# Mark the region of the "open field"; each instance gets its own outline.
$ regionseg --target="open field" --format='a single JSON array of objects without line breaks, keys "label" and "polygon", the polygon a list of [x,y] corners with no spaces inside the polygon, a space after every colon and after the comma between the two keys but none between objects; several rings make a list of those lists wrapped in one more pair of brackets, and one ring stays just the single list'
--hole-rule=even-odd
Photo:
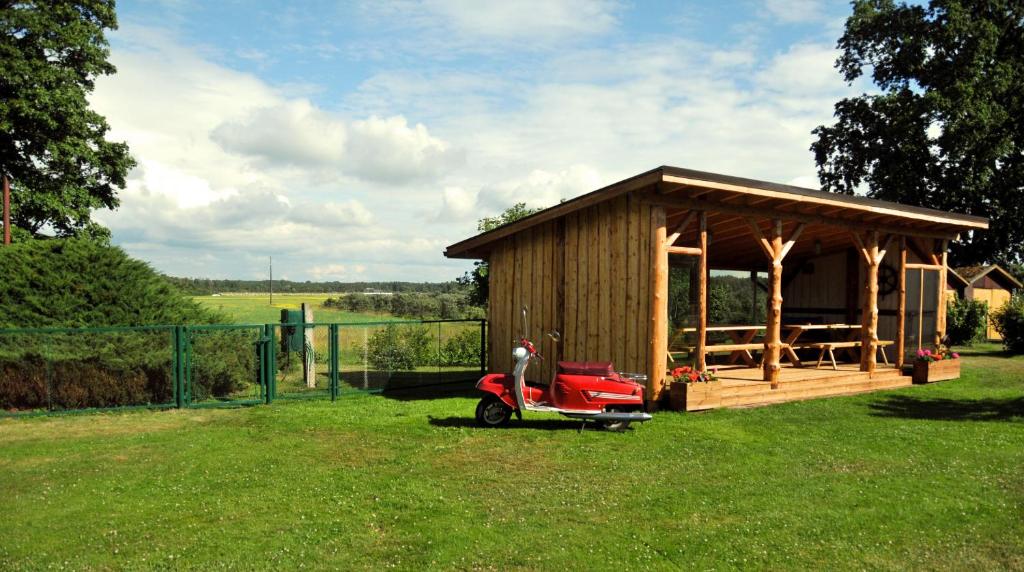
[{"label": "open field", "polygon": [[967,353],[962,380],[879,393],[742,410],[718,410],[702,414],[658,413],[653,422],[623,434],[585,430],[563,419],[534,415],[503,430],[476,429],[472,421],[475,396],[417,400],[364,394],[337,401],[299,401],[245,409],[143,412],[0,421],[0,569],[296,569],[621,569],[625,568],[940,569],[1023,569],[1024,560],[1024,357],[1008,358],[985,346]]},{"label": "open field", "polygon": [[325,308],[322,303],[329,298],[339,296],[339,294],[274,294],[274,305],[269,305],[269,296],[265,294],[225,294],[217,296],[193,296],[192,298],[204,306],[220,311],[229,316],[234,323],[247,324],[279,323],[281,309],[297,310],[303,302],[314,304],[314,320],[319,323],[356,322],[386,321],[396,319],[392,316],[366,313],[353,313],[334,308]]}]

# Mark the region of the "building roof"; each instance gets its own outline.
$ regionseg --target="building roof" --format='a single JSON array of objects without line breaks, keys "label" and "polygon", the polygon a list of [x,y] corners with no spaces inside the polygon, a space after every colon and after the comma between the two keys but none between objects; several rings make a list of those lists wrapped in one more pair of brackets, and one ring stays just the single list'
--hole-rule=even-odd
[{"label": "building roof", "polygon": [[961,276],[967,285],[972,285],[982,278],[991,274],[996,281],[1001,283],[1009,289],[1024,287],[1022,283],[1006,270],[995,264],[990,265],[978,265],[955,268],[954,271]]},{"label": "building roof", "polygon": [[524,218],[451,245],[445,250],[445,256],[452,258],[478,258],[484,255],[494,242],[535,225],[541,224],[633,191],[655,188],[659,199],[680,208],[727,209],[742,216],[772,216],[809,219],[850,229],[879,229],[891,232],[936,238],[951,238],[964,231],[988,228],[988,220],[983,217],[953,213],[867,198],[669,166],[662,166],[564,202]]}]

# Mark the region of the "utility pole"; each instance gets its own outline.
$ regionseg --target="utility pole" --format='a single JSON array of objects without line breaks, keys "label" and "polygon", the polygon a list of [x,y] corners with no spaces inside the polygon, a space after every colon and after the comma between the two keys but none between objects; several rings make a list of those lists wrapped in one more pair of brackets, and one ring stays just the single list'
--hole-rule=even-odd
[{"label": "utility pole", "polygon": [[3,207],[3,215],[2,219],[3,225],[3,244],[8,246],[11,242],[10,219],[10,188],[9,181],[6,174],[2,174],[2,187],[3,197],[2,201]]},{"label": "utility pole", "polygon": [[270,305],[273,305],[273,282],[272,259],[272,255],[269,258],[269,281],[270,301]]}]

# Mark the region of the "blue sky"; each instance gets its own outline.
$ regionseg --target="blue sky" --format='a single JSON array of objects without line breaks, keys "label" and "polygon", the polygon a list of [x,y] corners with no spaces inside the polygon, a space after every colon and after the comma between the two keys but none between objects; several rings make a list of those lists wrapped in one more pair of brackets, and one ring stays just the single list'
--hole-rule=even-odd
[{"label": "blue sky", "polygon": [[138,161],[117,211],[96,214],[113,232],[114,242],[163,271],[179,276],[257,278],[265,276],[267,256],[274,255],[275,275],[296,280],[449,280],[462,273],[469,264],[442,258],[443,247],[474,233],[476,220],[518,202],[544,207],[662,164],[666,164],[817,187],[809,131],[831,119],[833,102],[866,87],[845,85],[831,65],[849,4],[839,2],[760,0],[733,2],[637,2],[558,0],[491,3],[456,0],[384,2],[213,2],[165,0],[119,2],[120,29],[110,35],[117,75],[99,80],[91,102],[112,123],[112,138],[127,141]]}]

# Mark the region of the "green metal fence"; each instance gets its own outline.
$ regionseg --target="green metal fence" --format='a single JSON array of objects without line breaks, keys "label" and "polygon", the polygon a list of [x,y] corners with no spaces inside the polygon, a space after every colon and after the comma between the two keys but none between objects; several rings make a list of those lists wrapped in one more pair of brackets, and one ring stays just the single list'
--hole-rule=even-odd
[{"label": "green metal fence", "polygon": [[[131,408],[180,408],[269,403],[275,399],[318,398],[335,400],[347,392],[426,390],[474,380],[486,370],[486,322],[482,320],[427,320],[393,322],[313,324],[265,324],[78,328],[0,329],[0,416]],[[307,332],[302,351],[294,351],[281,337],[293,327]]]}]

